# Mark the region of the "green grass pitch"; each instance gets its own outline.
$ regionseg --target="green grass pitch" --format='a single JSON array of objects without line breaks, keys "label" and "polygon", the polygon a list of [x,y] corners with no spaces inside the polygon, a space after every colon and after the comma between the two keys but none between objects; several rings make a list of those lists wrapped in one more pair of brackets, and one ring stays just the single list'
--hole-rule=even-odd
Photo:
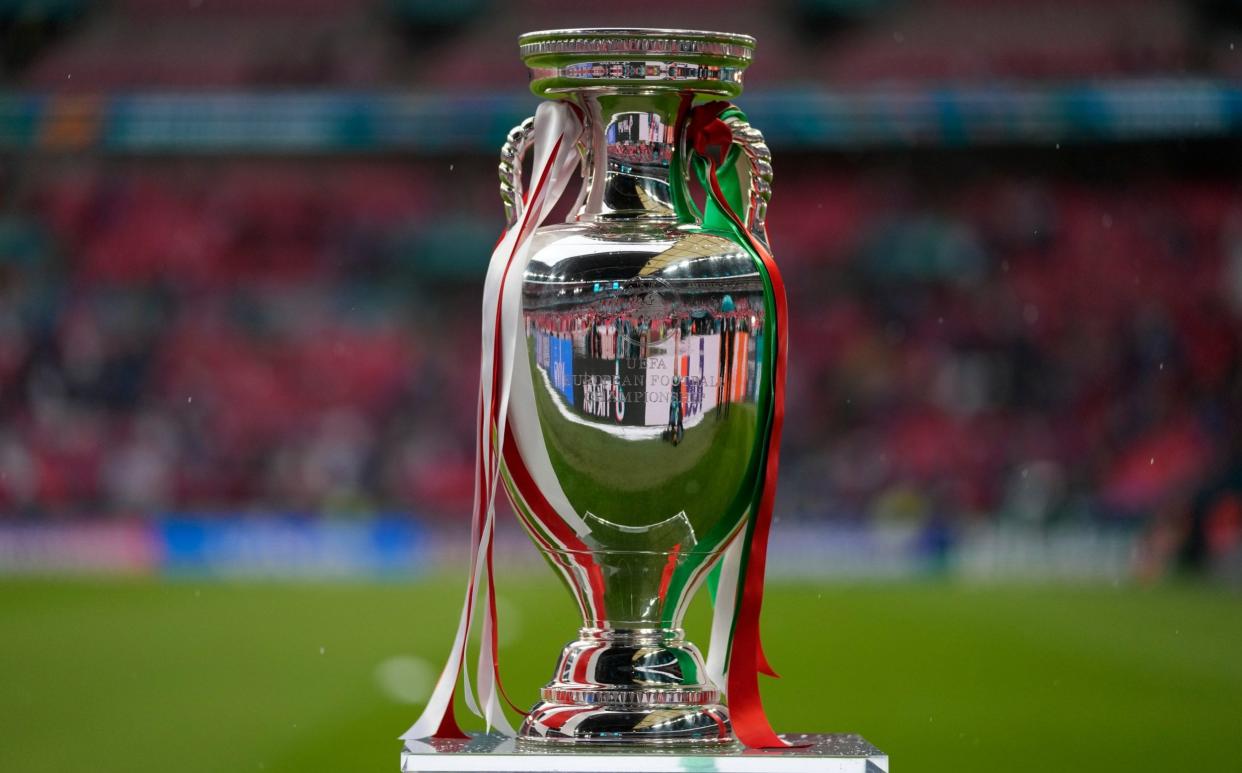
[{"label": "green grass pitch", "polygon": [[[772,585],[765,614],[767,648],[783,679],[765,681],[765,696],[774,724],[783,731],[859,731],[890,754],[896,771],[1099,771],[1242,770],[1242,596],[1186,585],[1153,589],[998,586],[979,587],[952,583],[890,583],[855,585]],[[398,735],[415,719],[419,707],[398,702],[380,688],[376,667],[395,656],[417,656],[439,667],[454,626],[461,590],[458,580],[431,579],[403,584],[297,584],[132,580],[5,580],[0,589],[0,772],[27,773],[50,771],[223,771],[397,771]],[[509,692],[521,703],[530,702],[575,626],[568,597],[548,576],[509,583],[503,595],[518,635],[502,649]],[[691,631],[701,642],[706,618],[701,605],[692,612]]]}]

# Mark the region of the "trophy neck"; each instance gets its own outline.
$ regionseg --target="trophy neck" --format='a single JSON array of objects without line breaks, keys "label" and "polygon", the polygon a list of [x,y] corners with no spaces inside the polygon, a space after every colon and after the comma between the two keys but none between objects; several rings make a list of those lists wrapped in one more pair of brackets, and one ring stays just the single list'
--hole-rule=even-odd
[{"label": "trophy neck", "polygon": [[640,646],[656,646],[666,644],[681,644],[684,639],[684,630],[679,627],[652,627],[648,628],[638,627],[584,627],[579,629],[579,641],[602,642]]},{"label": "trophy neck", "polygon": [[676,222],[678,218],[673,202],[672,185],[685,183],[671,181],[670,168],[678,140],[675,131],[680,95],[668,91],[606,88],[578,91],[577,100],[587,116],[587,159],[582,204],[572,219],[578,221],[629,220]]}]

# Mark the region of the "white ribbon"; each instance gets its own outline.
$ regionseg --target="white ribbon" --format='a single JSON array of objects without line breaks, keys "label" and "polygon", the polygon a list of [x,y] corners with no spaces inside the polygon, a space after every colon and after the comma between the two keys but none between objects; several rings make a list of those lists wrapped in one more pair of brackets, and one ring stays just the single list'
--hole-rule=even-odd
[{"label": "white ribbon", "polygon": [[707,659],[705,667],[708,678],[722,691],[726,690],[729,657],[738,585],[741,580],[743,566],[741,561],[744,545],[744,532],[736,535],[727,547],[721,560],[721,569],[715,595]]},{"label": "white ribbon", "polygon": [[[485,599],[477,673],[478,692],[477,699],[463,662],[475,615],[478,591],[484,581],[491,583],[485,559],[494,532],[495,512],[494,502],[506,424],[517,340],[521,334],[521,282],[529,257],[530,238],[555,207],[569,182],[575,177],[580,160],[576,147],[584,126],[572,106],[560,101],[541,102],[535,114],[533,142],[534,161],[528,196],[517,217],[492,254],[484,286],[476,464],[476,487],[471,527],[472,551],[468,586],[451,653],[422,715],[402,737],[403,741],[431,737],[437,732],[452,702],[459,675],[463,678],[466,705],[484,720],[489,731],[493,728],[507,735],[515,734],[500,704],[495,675],[496,654],[491,641],[496,622]],[[501,349],[501,373],[494,373],[494,356],[498,342]],[[496,325],[499,306],[500,330]],[[497,407],[492,414],[493,396]]]}]

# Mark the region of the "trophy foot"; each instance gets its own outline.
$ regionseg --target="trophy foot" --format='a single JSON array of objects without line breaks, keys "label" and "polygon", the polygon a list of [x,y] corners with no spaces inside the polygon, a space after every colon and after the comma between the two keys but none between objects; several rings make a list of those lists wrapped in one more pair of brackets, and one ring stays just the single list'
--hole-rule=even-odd
[{"label": "trophy foot", "polygon": [[536,704],[521,726],[518,737],[523,743],[615,744],[619,745],[704,746],[728,745],[734,743],[727,711],[723,705],[701,706],[663,706],[659,707],[591,706],[542,701]]},{"label": "trophy foot", "polygon": [[702,657],[694,646],[683,639],[681,629],[612,629],[582,628],[580,640],[570,643],[563,651],[555,679],[540,691],[543,700],[536,704],[521,726],[518,738],[533,743],[567,743],[692,746],[734,744],[728,711],[720,702],[720,691],[705,678]]}]

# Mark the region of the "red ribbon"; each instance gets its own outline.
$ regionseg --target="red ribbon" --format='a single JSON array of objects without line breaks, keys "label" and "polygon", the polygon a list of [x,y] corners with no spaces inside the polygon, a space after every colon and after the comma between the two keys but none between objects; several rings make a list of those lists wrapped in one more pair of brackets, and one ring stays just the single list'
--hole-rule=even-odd
[{"label": "red ribbon", "polygon": [[773,405],[760,500],[754,518],[749,556],[742,581],[742,595],[736,617],[729,662],[727,692],[730,713],[735,733],[745,745],[755,748],[784,748],[793,745],[779,737],[772,728],[763,706],[758,680],[760,672],[776,677],[763,650],[760,629],[767,552],[779,466],[779,448],[784,419],[788,342],[788,311],[785,287],[779,269],[766,245],[755,235],[729,203],[718,181],[717,171],[724,162],[733,144],[732,129],[718,116],[732,105],[724,102],[712,102],[690,110],[687,137],[695,152],[707,160],[709,193],[747,241],[762,263],[771,282],[775,306],[776,346]]}]

